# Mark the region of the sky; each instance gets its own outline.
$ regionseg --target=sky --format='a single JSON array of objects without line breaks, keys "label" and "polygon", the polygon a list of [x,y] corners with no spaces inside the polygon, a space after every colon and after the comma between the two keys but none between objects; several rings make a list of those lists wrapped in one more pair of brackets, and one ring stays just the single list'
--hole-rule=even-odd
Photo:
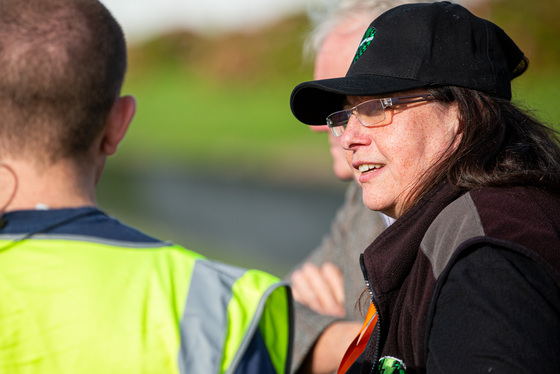
[{"label": "sky", "polygon": [[[138,41],[158,33],[172,29],[185,28],[204,33],[213,33],[249,27],[256,27],[292,14],[304,11],[307,5],[314,3],[322,4],[335,2],[338,0],[100,0],[113,14],[123,28],[129,42]],[[481,0],[455,0],[456,3],[471,4]]]},{"label": "sky", "polygon": [[157,33],[171,29],[186,28],[201,32],[216,32],[232,30],[248,27],[255,27],[305,9],[305,0],[100,0],[109,9],[121,25],[129,41],[138,41]]}]

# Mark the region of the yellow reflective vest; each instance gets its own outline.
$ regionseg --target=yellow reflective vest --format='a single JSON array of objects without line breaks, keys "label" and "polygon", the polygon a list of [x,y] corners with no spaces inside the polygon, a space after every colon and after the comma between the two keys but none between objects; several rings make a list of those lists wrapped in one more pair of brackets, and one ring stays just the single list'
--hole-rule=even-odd
[{"label": "yellow reflective vest", "polygon": [[288,373],[290,365],[292,330],[291,300],[289,288],[272,275],[256,270],[246,270],[210,261],[198,254],[175,245],[139,243],[37,234],[26,240],[13,242],[11,237],[0,234],[0,373],[234,373],[248,345],[258,331],[262,336],[276,373]]}]

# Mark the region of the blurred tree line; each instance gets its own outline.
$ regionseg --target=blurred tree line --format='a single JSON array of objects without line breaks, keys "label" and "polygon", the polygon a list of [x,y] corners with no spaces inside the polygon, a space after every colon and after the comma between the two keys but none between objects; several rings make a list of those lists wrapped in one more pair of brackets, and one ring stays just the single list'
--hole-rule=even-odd
[{"label": "blurred tree line", "polygon": [[[307,80],[311,75],[312,65],[302,59],[302,49],[303,41],[310,27],[307,17],[302,14],[279,21],[259,29],[209,35],[202,35],[183,30],[170,33],[131,47],[131,74],[141,74],[144,70],[163,65],[173,65],[194,71],[206,77],[223,83],[227,82],[249,84],[257,84],[265,80],[276,80],[295,75]],[[560,23],[557,18],[560,13],[560,0],[550,0],[528,1],[524,0],[480,0],[467,7],[476,15],[490,19],[504,29],[530,58],[532,68],[547,70],[558,70],[560,66]]]}]

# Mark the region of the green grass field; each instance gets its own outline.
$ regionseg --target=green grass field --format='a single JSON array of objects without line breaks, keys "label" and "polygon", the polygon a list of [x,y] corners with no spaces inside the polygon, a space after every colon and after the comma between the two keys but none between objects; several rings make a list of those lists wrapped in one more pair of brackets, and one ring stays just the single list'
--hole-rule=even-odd
[{"label": "green grass field", "polygon": [[[152,161],[173,163],[198,169],[224,172],[239,171],[250,174],[270,176],[300,175],[304,173],[319,178],[330,172],[328,151],[325,136],[314,133],[294,119],[289,108],[289,97],[292,87],[300,81],[290,79],[253,86],[220,85],[179,70],[153,70],[141,79],[127,82],[124,92],[132,94],[137,98],[138,105],[137,116],[117,158],[121,162],[131,163]],[[560,73],[548,72],[543,74],[533,73],[521,77],[514,83],[514,100],[520,104],[535,109],[536,116],[551,124],[560,125],[560,107],[558,103],[560,82]]]},{"label": "green grass field", "polygon": [[534,112],[537,117],[551,126],[560,132],[560,105],[558,101],[560,98],[560,70],[532,71],[530,67],[525,76],[520,77],[514,81],[512,87],[514,91],[514,95],[513,100],[521,106],[525,106]]},{"label": "green grass field", "polygon": [[172,163],[198,169],[226,172],[237,170],[248,174],[274,176],[300,175],[302,171],[318,177],[330,171],[326,137],[312,132],[292,116],[289,106],[290,91],[297,82],[289,79],[248,86],[227,84],[223,86],[178,69],[169,68],[151,71],[143,77],[127,81],[124,92],[136,96],[138,106],[136,118],[119,152],[118,163],[135,164],[136,160],[143,163],[147,161]]}]

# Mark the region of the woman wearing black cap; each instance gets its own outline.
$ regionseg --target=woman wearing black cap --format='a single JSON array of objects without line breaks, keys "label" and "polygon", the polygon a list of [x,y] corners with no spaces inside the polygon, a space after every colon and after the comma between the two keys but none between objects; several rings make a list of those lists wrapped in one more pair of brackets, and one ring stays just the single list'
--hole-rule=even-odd
[{"label": "woman wearing black cap", "polygon": [[292,92],[291,105],[294,116],[308,125],[328,125],[347,152],[348,160],[362,189],[365,205],[398,219],[365,250],[360,260],[372,302],[363,337],[350,348],[338,372],[360,372],[497,373],[560,372],[560,150],[556,134],[511,103],[511,80],[526,71],[528,60],[501,28],[475,16],[459,5],[441,2],[432,4],[408,4],[387,11],[370,24],[346,77],[301,83]]}]

